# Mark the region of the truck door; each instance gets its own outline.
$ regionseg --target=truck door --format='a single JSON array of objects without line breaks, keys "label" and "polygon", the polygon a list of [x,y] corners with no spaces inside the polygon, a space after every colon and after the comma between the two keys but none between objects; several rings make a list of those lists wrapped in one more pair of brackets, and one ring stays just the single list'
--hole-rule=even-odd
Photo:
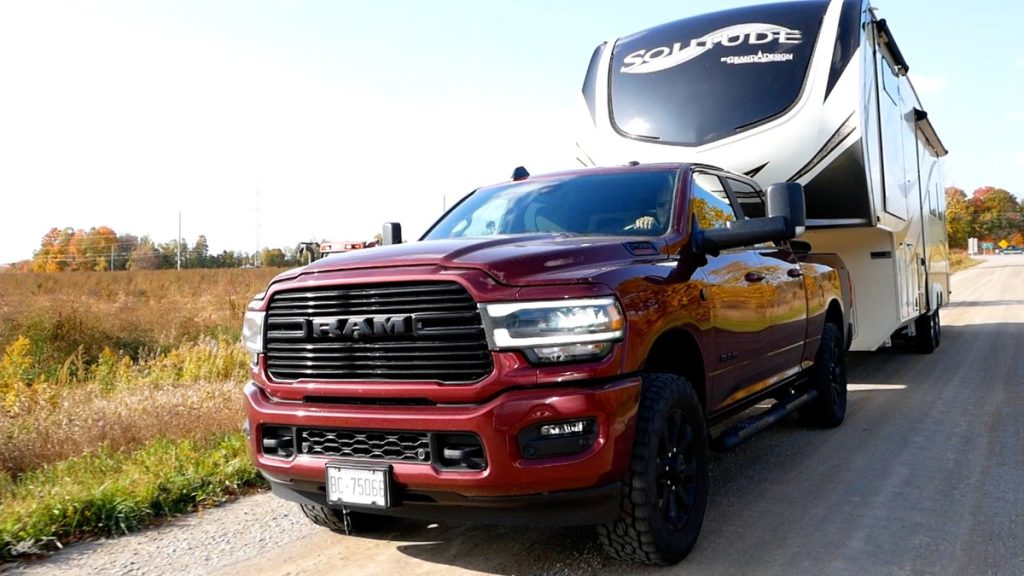
[{"label": "truck door", "polygon": [[[724,250],[717,256],[707,255],[708,262],[702,269],[707,281],[704,292],[711,309],[712,339],[712,351],[707,368],[709,375],[707,394],[708,410],[713,412],[723,405],[746,395],[762,380],[764,350],[770,343],[768,307],[765,303],[766,285],[761,281],[769,272],[753,247]],[[690,210],[701,228],[707,229],[726,226],[728,222],[742,217],[728,197],[720,177],[714,173],[695,172],[690,183]]]},{"label": "truck door", "polygon": [[[757,250],[763,272],[762,289],[768,320],[766,331],[768,335],[766,349],[761,352],[766,355],[761,370],[756,375],[757,380],[774,379],[781,374],[789,375],[798,371],[803,354],[807,325],[808,308],[804,274],[795,255],[788,244],[781,246],[759,246]],[[724,181],[743,214],[747,218],[765,217],[766,212],[762,193],[750,183],[735,178],[725,177]]]}]

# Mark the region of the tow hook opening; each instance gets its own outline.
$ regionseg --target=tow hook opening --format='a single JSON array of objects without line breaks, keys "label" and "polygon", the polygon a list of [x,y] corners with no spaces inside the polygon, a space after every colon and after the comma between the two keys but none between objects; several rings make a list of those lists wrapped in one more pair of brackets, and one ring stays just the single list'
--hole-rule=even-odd
[{"label": "tow hook opening", "polygon": [[442,469],[451,470],[484,470],[488,466],[481,441],[474,434],[436,434],[435,439],[437,447],[437,462]]}]

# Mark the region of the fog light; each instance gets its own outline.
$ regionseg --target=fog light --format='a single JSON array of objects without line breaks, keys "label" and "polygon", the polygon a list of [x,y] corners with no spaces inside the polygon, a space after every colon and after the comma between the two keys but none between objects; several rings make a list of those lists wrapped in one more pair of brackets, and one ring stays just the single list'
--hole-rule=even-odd
[{"label": "fog light", "polygon": [[540,435],[543,437],[553,437],[583,434],[587,421],[582,420],[567,422],[542,425],[540,428]]},{"label": "fog light", "polygon": [[519,434],[520,452],[525,459],[532,459],[569,455],[581,453],[589,449],[598,441],[598,427],[595,419],[589,418],[579,420],[556,422],[535,425],[525,429]]}]

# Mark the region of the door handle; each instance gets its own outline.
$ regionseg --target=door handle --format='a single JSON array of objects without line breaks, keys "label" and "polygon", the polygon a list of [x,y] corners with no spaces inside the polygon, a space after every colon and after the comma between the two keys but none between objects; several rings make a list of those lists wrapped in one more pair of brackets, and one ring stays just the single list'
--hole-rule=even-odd
[{"label": "door handle", "polygon": [[757,272],[747,272],[744,277],[746,281],[751,283],[763,281],[765,279],[764,275]]},{"label": "door handle", "polygon": [[787,276],[791,277],[792,278],[798,278],[802,276],[803,274],[801,269],[797,268],[792,268],[794,269],[789,269],[787,272]]}]

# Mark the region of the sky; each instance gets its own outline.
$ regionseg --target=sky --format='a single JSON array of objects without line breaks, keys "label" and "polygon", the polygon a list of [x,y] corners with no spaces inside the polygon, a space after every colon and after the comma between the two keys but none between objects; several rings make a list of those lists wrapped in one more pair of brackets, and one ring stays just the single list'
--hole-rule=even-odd
[{"label": "sky", "polygon": [[[0,0],[0,264],[29,259],[51,227],[85,229],[101,226],[167,243],[180,234],[190,246],[203,233],[212,253],[291,247],[304,240],[370,240],[387,220],[402,222],[405,238],[417,238],[442,211],[474,188],[507,179],[518,164],[535,173],[575,166],[574,127],[581,114],[580,86],[592,51],[601,42],[687,16],[759,2],[755,0],[697,0],[661,2],[505,0],[371,1],[160,0],[118,1]],[[1024,4],[991,0],[919,2],[876,0],[910,66],[910,77],[950,155],[945,159],[946,184],[971,191],[990,184],[1024,196],[1024,42],[1018,28],[1024,20]]]}]

